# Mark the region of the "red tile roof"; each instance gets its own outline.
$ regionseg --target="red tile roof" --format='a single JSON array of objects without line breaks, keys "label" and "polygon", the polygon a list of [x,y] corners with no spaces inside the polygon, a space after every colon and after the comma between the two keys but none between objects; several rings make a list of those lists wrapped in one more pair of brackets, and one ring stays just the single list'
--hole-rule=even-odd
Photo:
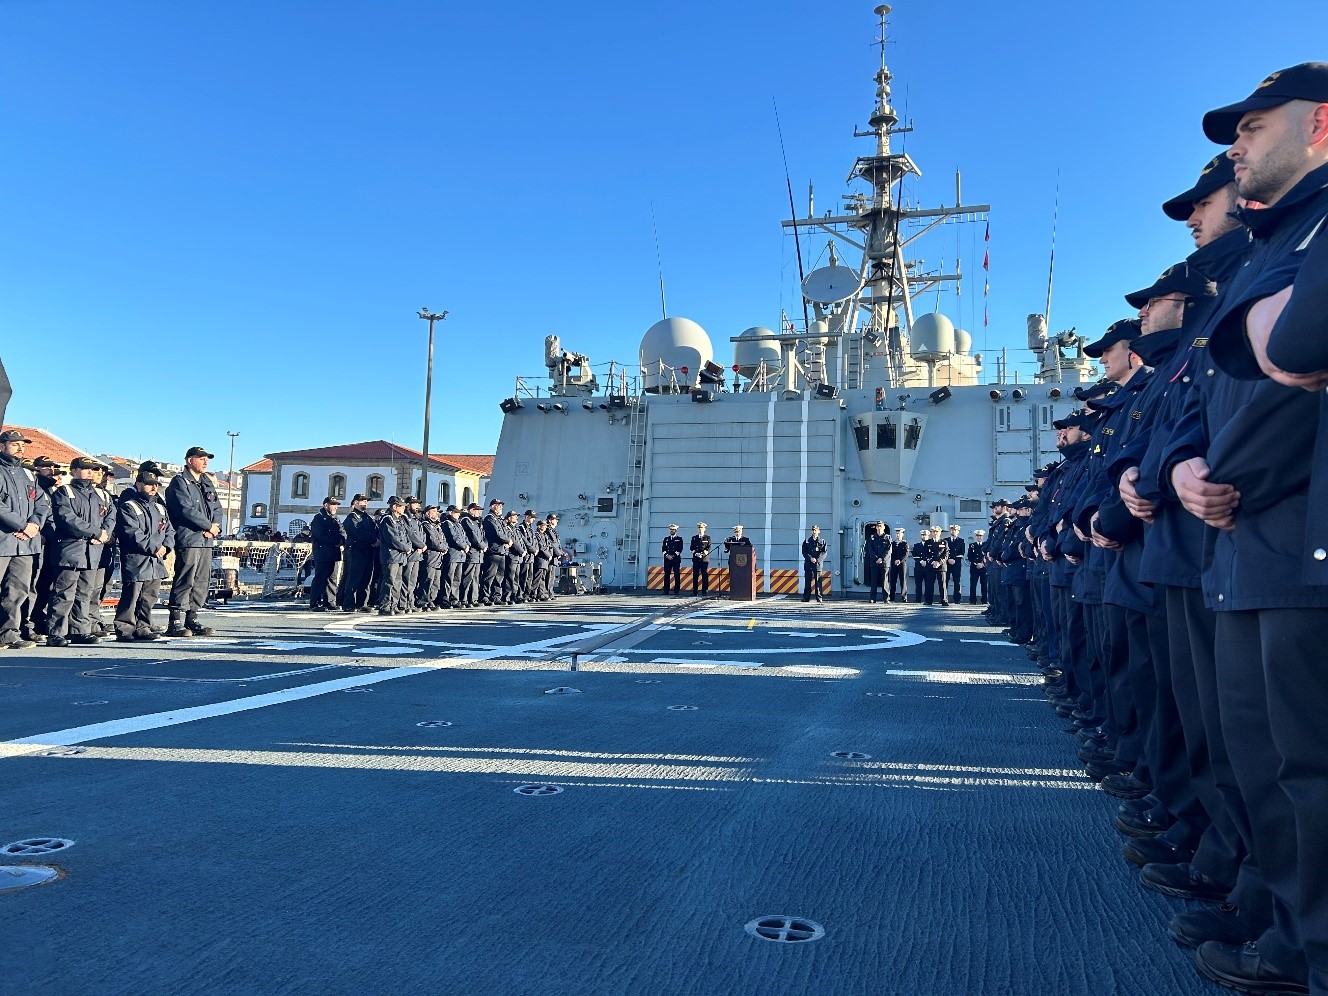
[{"label": "red tile roof", "polygon": [[2,429],[19,429],[32,441],[27,444],[24,455],[25,459],[34,459],[40,456],[46,456],[60,463],[67,465],[74,458],[80,456],[91,456],[91,454],[77,448],[43,429],[10,424],[5,424]]},{"label": "red tile roof", "polygon": [[430,456],[436,461],[440,461],[461,470],[473,472],[485,476],[492,476],[494,461],[494,455],[472,454],[443,454],[435,453]]},{"label": "red tile roof", "polygon": [[[284,463],[355,461],[376,461],[387,464],[417,462],[421,455],[419,451],[383,440],[375,440],[349,444],[272,453],[266,456]],[[487,475],[492,473],[493,456],[478,455],[430,454],[431,464],[452,469],[462,469]],[[272,469],[270,464],[261,470],[257,464],[243,469],[253,472],[264,472]]]},{"label": "red tile roof", "polygon": [[273,469],[273,463],[272,459],[266,457],[240,469],[245,473],[271,473]]}]

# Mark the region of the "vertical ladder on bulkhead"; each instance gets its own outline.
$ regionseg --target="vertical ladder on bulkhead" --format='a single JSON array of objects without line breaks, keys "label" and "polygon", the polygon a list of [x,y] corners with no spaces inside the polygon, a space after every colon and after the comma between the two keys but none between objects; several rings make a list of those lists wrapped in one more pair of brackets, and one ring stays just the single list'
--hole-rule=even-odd
[{"label": "vertical ladder on bulkhead", "polygon": [[800,357],[803,369],[803,378],[808,385],[815,385],[827,382],[825,365],[826,351],[825,346],[809,344]]},{"label": "vertical ladder on bulkhead", "polygon": [[647,407],[639,397],[630,403],[628,469],[624,499],[624,513],[625,517],[623,543],[624,561],[628,567],[631,587],[639,587],[642,581],[638,567],[642,509],[642,498],[645,469],[644,451],[647,414]]}]

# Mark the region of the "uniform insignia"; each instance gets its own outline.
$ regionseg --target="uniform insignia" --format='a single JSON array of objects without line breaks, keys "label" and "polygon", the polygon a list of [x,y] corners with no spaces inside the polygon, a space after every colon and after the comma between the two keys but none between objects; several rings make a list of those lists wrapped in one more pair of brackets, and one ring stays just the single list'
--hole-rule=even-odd
[{"label": "uniform insignia", "polygon": [[1282,71],[1279,71],[1272,74],[1259,84],[1256,90],[1265,88],[1273,83],[1282,75]]},{"label": "uniform insignia", "polygon": [[1103,430],[1105,435],[1114,435],[1114,428],[1108,427]]},{"label": "uniform insignia", "polygon": [[1140,420],[1142,416],[1142,411],[1136,410],[1131,412],[1131,418],[1134,420]]},{"label": "uniform insignia", "polygon": [[126,509],[136,516],[140,516],[144,514],[136,502],[125,502],[120,506],[125,509]]},{"label": "uniform insignia", "polygon": [[1193,340],[1192,348],[1206,348],[1208,344],[1208,337],[1198,337]]},{"label": "uniform insignia", "polygon": [[1223,156],[1216,156],[1203,168],[1200,175],[1201,177],[1208,174],[1218,166]]}]

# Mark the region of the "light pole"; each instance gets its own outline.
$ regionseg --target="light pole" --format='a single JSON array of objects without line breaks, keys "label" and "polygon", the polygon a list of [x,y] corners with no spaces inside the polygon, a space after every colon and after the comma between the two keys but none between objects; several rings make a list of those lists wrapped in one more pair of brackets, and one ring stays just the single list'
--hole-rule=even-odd
[{"label": "light pole", "polygon": [[236,532],[231,505],[235,499],[234,460],[235,439],[241,434],[237,431],[233,432],[228,430],[226,434],[230,437],[230,457],[227,483],[229,500],[227,511],[228,523],[232,528],[228,529],[228,533]]},{"label": "light pole", "polygon": [[421,503],[427,503],[427,471],[429,460],[429,438],[432,372],[434,339],[434,323],[444,321],[448,314],[447,309],[437,314],[431,313],[426,306],[418,311],[418,317],[429,322],[426,386],[423,426],[423,439],[420,469],[421,473],[420,496]]}]

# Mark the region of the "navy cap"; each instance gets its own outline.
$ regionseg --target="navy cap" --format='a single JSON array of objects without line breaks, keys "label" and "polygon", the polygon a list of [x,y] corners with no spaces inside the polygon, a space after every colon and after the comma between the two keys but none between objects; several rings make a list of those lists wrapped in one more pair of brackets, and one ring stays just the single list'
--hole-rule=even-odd
[{"label": "navy cap", "polygon": [[1192,212],[1194,204],[1235,181],[1234,161],[1223,153],[1215,157],[1206,164],[1195,184],[1189,189],[1163,203],[1162,208],[1165,215],[1174,220],[1183,222],[1187,220]]},{"label": "navy cap", "polygon": [[161,483],[159,476],[151,471],[139,471],[136,476],[136,482],[139,483],[157,485]]},{"label": "navy cap", "polygon": [[390,506],[404,506],[405,502],[400,496],[393,495],[388,498],[387,504]]},{"label": "navy cap", "polygon": [[1085,413],[1083,410],[1076,410],[1061,418],[1052,422],[1053,427],[1058,430],[1082,426],[1082,419]]},{"label": "navy cap", "polygon": [[1040,490],[1038,484],[1028,484],[1023,487],[1026,492],[1036,492]]},{"label": "navy cap", "polygon": [[29,443],[33,441],[21,431],[13,428],[0,432],[0,444],[6,443],[19,442]]},{"label": "navy cap", "polygon": [[1204,115],[1202,124],[1205,135],[1213,142],[1224,145],[1234,145],[1237,135],[1237,126],[1241,118],[1249,112],[1277,107],[1292,100],[1306,100],[1318,103],[1328,103],[1328,62],[1305,62],[1273,73],[1263,80],[1245,100],[1209,111]]},{"label": "navy cap", "polygon": [[458,512],[458,513],[462,510],[454,504],[449,504],[444,511],[447,513]]},{"label": "navy cap", "polygon": [[186,459],[197,457],[206,457],[210,459],[215,458],[215,454],[210,453],[204,448],[200,446],[193,446],[188,449],[185,455]]},{"label": "navy cap", "polygon": [[1211,297],[1217,294],[1217,285],[1205,275],[1193,268],[1186,262],[1180,262],[1166,269],[1150,287],[1125,295],[1125,299],[1132,307],[1141,308],[1151,300],[1172,293],[1179,293],[1189,297]]},{"label": "navy cap", "polygon": [[85,456],[78,456],[73,459],[70,464],[71,470],[97,470],[102,469],[102,464],[94,458]]},{"label": "navy cap", "polygon": [[1037,503],[1031,500],[1026,497],[1022,497],[1011,504],[1011,507],[1017,509],[1025,509],[1035,507]]},{"label": "navy cap", "polygon": [[1141,335],[1141,329],[1140,322],[1136,319],[1125,319],[1116,322],[1109,326],[1100,339],[1085,346],[1084,351],[1087,356],[1096,359],[1100,358],[1107,349],[1121,341],[1131,341]]},{"label": "navy cap", "polygon": [[467,504],[467,511],[472,510],[482,510],[482,506],[475,502]]},{"label": "navy cap", "polygon": [[368,495],[361,493],[357,493],[351,498],[352,502],[364,500],[368,500]]}]

